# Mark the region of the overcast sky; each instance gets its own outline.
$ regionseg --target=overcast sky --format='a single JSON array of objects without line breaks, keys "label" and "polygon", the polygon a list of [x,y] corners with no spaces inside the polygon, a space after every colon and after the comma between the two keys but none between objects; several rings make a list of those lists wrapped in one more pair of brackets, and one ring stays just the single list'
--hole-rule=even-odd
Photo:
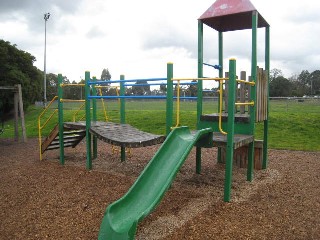
[{"label": "overcast sky", "polygon": [[[19,49],[29,52],[38,59],[34,64],[43,71],[44,59],[44,13],[50,12],[51,16],[47,22],[47,73],[61,73],[71,80],[79,81],[87,69],[91,73],[99,79],[103,68],[108,68],[113,79],[119,79],[119,74],[125,74],[127,79],[133,78],[166,77],[166,62],[174,62],[174,77],[195,77],[197,73],[197,19],[213,4],[215,0],[163,0],[159,1],[143,0],[45,0],[0,0],[0,38],[17,45]],[[303,1],[299,0],[251,0],[252,3],[271,26],[271,68],[280,68],[287,78],[304,70],[313,71],[320,68],[320,1],[312,0]],[[234,57],[238,60],[237,64],[238,70],[250,70],[249,65],[251,54],[251,30],[224,33],[224,55],[226,63],[229,57]],[[205,46],[204,61],[213,64],[217,64],[218,51],[217,46],[218,32],[205,26],[204,30]],[[258,29],[258,58],[260,66],[264,67],[264,29]],[[205,76],[216,76],[217,72],[210,68],[205,68]]]}]

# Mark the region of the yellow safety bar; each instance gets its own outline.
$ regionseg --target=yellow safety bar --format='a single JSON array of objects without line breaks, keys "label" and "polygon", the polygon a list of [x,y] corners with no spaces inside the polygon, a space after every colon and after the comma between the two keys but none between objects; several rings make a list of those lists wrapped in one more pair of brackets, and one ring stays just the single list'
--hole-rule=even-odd
[{"label": "yellow safety bar", "polygon": [[176,125],[170,129],[177,128],[180,124],[180,81],[179,79],[175,80],[177,81],[177,103],[176,118]]},{"label": "yellow safety bar", "polygon": [[[85,103],[83,103],[80,107],[73,115],[73,122],[76,122],[76,116],[81,110],[85,105]],[[84,118],[85,114],[79,119],[82,120]]]},{"label": "yellow safety bar", "polygon": [[220,80],[219,83],[219,100],[220,104],[219,109],[219,130],[222,134],[226,135],[228,133],[224,131],[223,132],[222,125],[222,107],[223,103],[222,105],[223,99],[223,80]]},{"label": "yellow safety bar", "polygon": [[252,102],[236,102],[235,105],[240,106],[244,106],[248,105],[253,106],[254,105],[254,101],[250,101]]},{"label": "yellow safety bar", "polygon": [[85,102],[85,100],[80,100],[66,99],[62,99],[61,97],[60,102]]},{"label": "yellow safety bar", "polygon": [[59,96],[55,96],[50,102],[47,106],[41,113],[38,118],[38,132],[39,144],[40,160],[42,160],[42,130],[48,123],[52,118],[54,115],[58,110],[59,109],[55,109],[50,115],[43,125],[41,127],[41,119],[44,114],[45,114],[52,104],[58,97]]},{"label": "yellow safety bar", "polygon": [[[177,100],[176,125],[170,129],[172,129],[178,127],[180,123],[180,81],[185,80],[192,80],[210,80],[219,81],[219,98],[220,102],[219,111],[219,130],[222,134],[226,135],[227,133],[222,128],[222,115],[223,89],[223,81],[228,80],[230,79],[228,78],[174,78],[170,79],[173,81],[177,81]],[[243,80],[237,80],[239,79],[235,80],[239,83],[242,83],[251,85],[255,85],[255,82],[250,82]],[[239,102],[235,103],[235,105],[248,105],[253,106],[254,102],[252,101],[250,102],[241,103]]]}]

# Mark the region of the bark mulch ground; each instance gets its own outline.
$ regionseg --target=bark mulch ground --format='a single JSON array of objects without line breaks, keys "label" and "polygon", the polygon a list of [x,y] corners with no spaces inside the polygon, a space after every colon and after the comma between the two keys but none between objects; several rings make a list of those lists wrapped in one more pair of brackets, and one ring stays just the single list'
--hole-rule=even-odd
[{"label": "bark mulch ground", "polygon": [[[269,150],[269,165],[267,170],[257,171],[253,182],[246,182],[246,170],[235,167],[233,171],[232,202],[223,203],[224,165],[216,163],[216,149],[206,149],[203,154],[203,163],[201,175],[195,174],[195,154],[193,150],[157,209],[140,223],[137,232],[137,239],[320,239],[320,152],[309,152],[278,150]],[[11,140],[0,139],[0,239],[96,239],[105,208],[124,194],[132,184],[160,146],[132,149],[132,156],[125,162],[120,162],[118,153],[112,154],[110,145],[99,142],[98,158],[93,162],[93,170],[89,171],[85,170],[85,143],[81,143],[74,149],[65,149],[66,161],[65,166],[59,165],[59,150],[47,152],[43,161],[39,161],[37,139],[29,139],[27,143],[16,143]]]}]

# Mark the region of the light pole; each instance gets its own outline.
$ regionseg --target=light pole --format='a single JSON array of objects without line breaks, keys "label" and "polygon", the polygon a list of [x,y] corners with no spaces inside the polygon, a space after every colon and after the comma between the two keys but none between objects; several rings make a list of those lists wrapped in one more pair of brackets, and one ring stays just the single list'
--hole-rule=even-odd
[{"label": "light pole", "polygon": [[44,56],[44,106],[45,108],[47,104],[46,91],[46,25],[48,18],[49,20],[50,14],[51,13],[46,13],[44,14],[45,26],[45,41]]}]

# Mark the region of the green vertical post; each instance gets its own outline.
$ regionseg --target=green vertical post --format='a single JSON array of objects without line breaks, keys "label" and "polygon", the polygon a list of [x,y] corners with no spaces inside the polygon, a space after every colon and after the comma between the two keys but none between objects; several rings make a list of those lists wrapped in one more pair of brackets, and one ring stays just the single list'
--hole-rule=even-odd
[{"label": "green vertical post", "polygon": [[173,63],[169,63],[171,62],[167,63],[167,87],[166,106],[166,136],[168,136],[171,130],[171,128],[173,125],[173,80],[172,82],[173,74]]},{"label": "green vertical post", "polygon": [[224,201],[229,203],[231,196],[232,174],[233,157],[234,147],[234,122],[235,108],[236,82],[236,60],[234,59],[230,59],[229,62],[229,78],[228,105],[228,114],[227,131],[227,135],[226,158],[225,180],[224,195]]},{"label": "green vertical post", "polygon": [[[92,107],[93,111],[92,118],[93,122],[96,122],[97,120],[97,99],[92,99]],[[95,136],[93,136],[93,159],[96,159],[97,157],[97,137]],[[93,85],[92,88],[92,94],[93,96],[97,96],[97,91],[95,85]],[[92,81],[95,82],[96,82],[96,77],[93,77]]]},{"label": "green vertical post", "polygon": [[86,167],[89,171],[90,170],[92,169],[92,161],[91,142],[91,136],[90,131],[91,123],[90,102],[91,101],[89,97],[90,95],[90,84],[89,86],[90,78],[90,72],[86,71],[85,74],[85,103],[86,123],[86,148],[87,152]]},{"label": "green vertical post", "polygon": [[[124,84],[125,80],[125,76],[124,75],[120,75],[120,81],[121,79],[120,86],[120,97],[121,95],[120,104],[120,122],[121,124],[125,124],[125,97],[124,99],[125,93],[125,88]],[[126,157],[125,146],[121,146],[121,161],[125,161],[126,159]]]},{"label": "green vertical post", "polygon": [[268,160],[268,138],[269,118],[269,90],[270,70],[270,26],[266,27],[265,38],[265,69],[267,76],[267,90],[266,88],[267,94],[267,118],[268,119],[264,120],[264,133],[263,152],[263,158],[262,169],[266,169],[267,168]]},{"label": "green vertical post", "polygon": [[[203,77],[203,24],[201,20],[198,20],[198,77],[201,78]],[[202,80],[198,80],[197,89],[197,129],[199,129],[200,119],[200,118],[202,114],[202,109],[203,91],[202,93],[203,84]],[[196,173],[200,174],[201,170],[201,147],[196,147]]]},{"label": "green vertical post", "polygon": [[60,157],[60,164],[63,165],[64,165],[65,161],[64,156],[64,141],[63,136],[64,128],[63,109],[63,101],[62,103],[63,95],[63,88],[62,90],[63,79],[62,74],[58,74],[58,121],[59,135],[59,139]]},{"label": "green vertical post", "polygon": [[[258,17],[258,13],[259,12],[255,11],[252,14],[252,52],[251,73],[251,81],[257,82],[257,35]],[[254,85],[252,86],[251,87],[251,99],[254,103],[254,106],[250,106],[250,122],[251,134],[255,135],[255,130],[256,108],[256,86]],[[249,144],[248,151],[248,157],[247,176],[247,180],[252,182],[253,178],[253,173],[254,151],[254,140],[253,142]]]},{"label": "green vertical post", "polygon": [[[223,76],[223,43],[223,32],[219,32],[218,36],[218,40],[219,58],[219,65],[222,67],[219,70],[219,78],[222,78]],[[222,148],[218,147],[217,155],[217,159],[218,163],[222,163],[221,156],[221,149]],[[223,104],[221,103],[220,102],[220,98],[218,98],[218,113],[220,109],[220,104]],[[219,81],[219,87],[221,83]]]}]

